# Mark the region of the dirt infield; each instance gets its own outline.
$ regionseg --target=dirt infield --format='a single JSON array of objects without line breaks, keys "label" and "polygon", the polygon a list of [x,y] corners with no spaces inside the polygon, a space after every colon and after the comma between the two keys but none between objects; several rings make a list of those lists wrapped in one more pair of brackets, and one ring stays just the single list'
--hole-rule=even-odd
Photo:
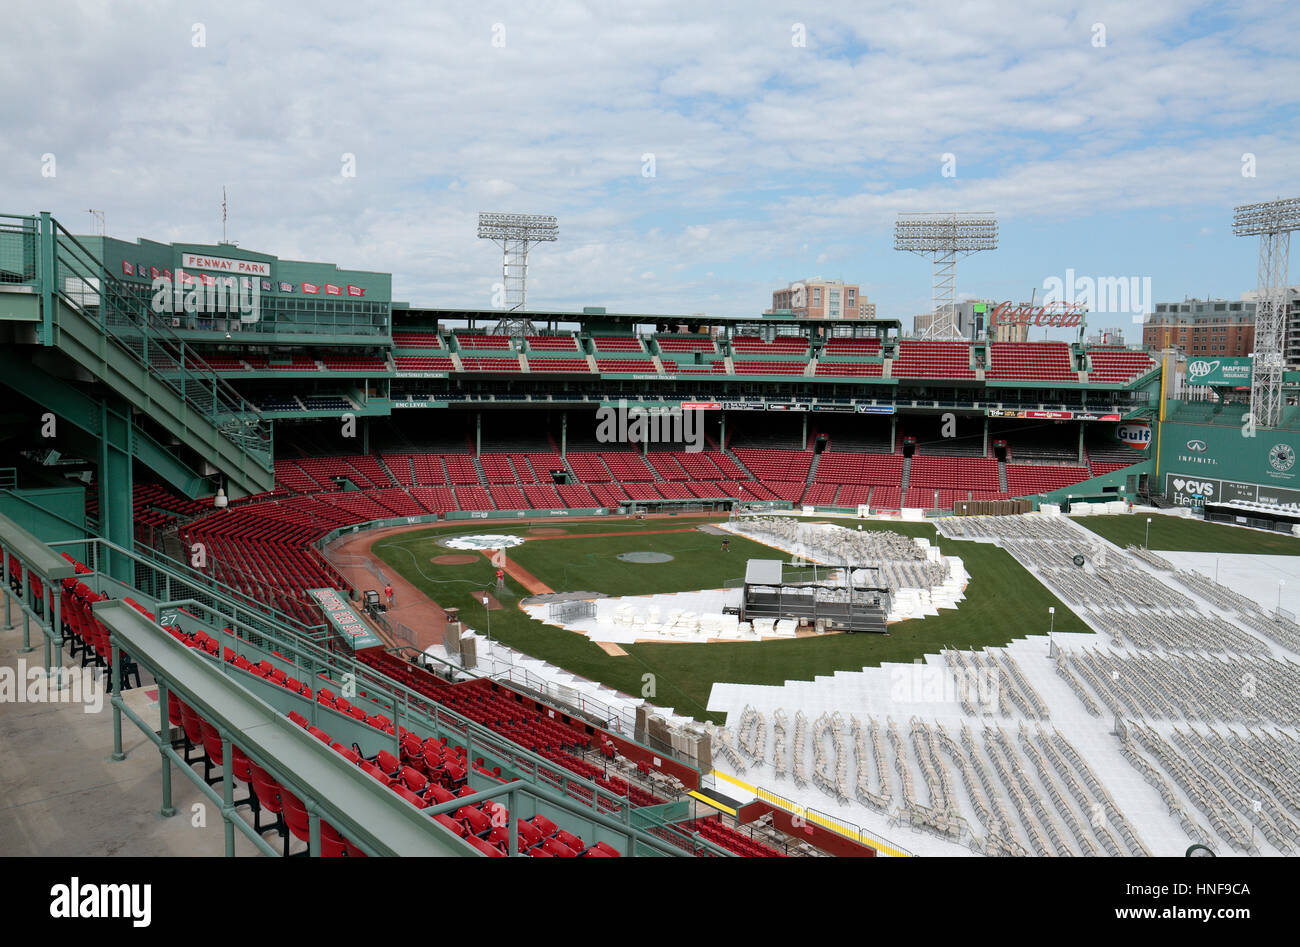
[{"label": "dirt infield", "polygon": [[[505,570],[506,574],[520,583],[532,595],[552,593],[555,591],[538,579],[530,572],[511,560],[507,555]],[[483,555],[490,560],[495,550],[483,550]]]},{"label": "dirt infield", "polygon": [[448,554],[434,557],[429,561],[436,565],[461,565],[472,564],[478,561],[478,557],[467,554]]},{"label": "dirt infield", "polygon": [[[422,650],[435,643],[441,643],[445,622],[444,609],[406,580],[370,550],[380,540],[430,528],[428,524],[415,524],[369,530],[349,536],[332,549],[342,554],[369,558],[395,587],[395,606],[387,613],[412,628],[418,636],[417,646]],[[380,587],[375,576],[362,566],[344,566],[340,570],[352,585],[359,590]],[[529,581],[538,588],[533,595],[552,591],[528,572],[512,564],[508,573],[529,588]],[[611,516],[574,517],[566,521],[570,523],[610,522]],[[667,514],[651,514],[650,519],[671,519]],[[676,528],[660,532],[685,532],[691,528]],[[611,534],[597,533],[582,535],[599,536]],[[726,519],[725,515],[714,518],[721,521]],[[551,529],[557,527],[533,527],[537,529]],[[643,529],[629,532],[644,534]]]}]

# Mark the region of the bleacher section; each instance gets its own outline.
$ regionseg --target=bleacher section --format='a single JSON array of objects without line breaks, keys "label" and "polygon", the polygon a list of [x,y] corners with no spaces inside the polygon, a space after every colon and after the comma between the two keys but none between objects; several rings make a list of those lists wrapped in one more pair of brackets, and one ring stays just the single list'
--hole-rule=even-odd
[{"label": "bleacher section", "polygon": [[394,331],[392,335],[394,347],[401,348],[440,349],[444,348],[441,338],[436,333],[430,332]]},{"label": "bleacher section", "polygon": [[[806,370],[807,362],[776,361],[763,359],[747,361],[743,360],[733,360],[733,367],[736,374],[753,375],[780,375],[803,376]],[[721,363],[714,362],[715,366]]]},{"label": "bleacher section", "polygon": [[750,357],[759,356],[764,357],[789,358],[793,356],[804,357],[805,362],[809,347],[809,340],[803,336],[780,336],[768,341],[755,336],[735,336],[730,341],[731,350],[734,356]]},{"label": "bleacher section", "polygon": [[819,359],[814,374],[819,377],[829,376],[840,377],[882,377],[884,365],[883,360],[865,361],[850,361],[846,360],[830,361]]},{"label": "bleacher section", "polygon": [[398,373],[407,372],[450,372],[454,370],[454,363],[451,357],[428,357],[394,356],[394,368]]},{"label": "bleacher section", "polygon": [[1128,384],[1159,366],[1146,352],[1113,347],[1088,347],[1087,358],[1090,366],[1089,375],[1089,382],[1095,384]]},{"label": "bleacher section", "polygon": [[462,368],[466,371],[499,372],[521,372],[521,365],[518,356],[508,357],[472,357],[461,355]]},{"label": "bleacher section", "polygon": [[369,373],[383,373],[389,369],[385,358],[374,356],[367,357],[353,356],[326,356],[321,357],[320,361],[328,371],[339,371]]},{"label": "bleacher section", "polygon": [[649,359],[629,359],[597,358],[597,370],[602,373],[656,373],[655,363]]},{"label": "bleacher section", "polygon": [[898,343],[898,352],[892,364],[892,376],[898,378],[967,379],[973,379],[977,376],[971,366],[971,344],[964,342],[944,342],[903,340]]},{"label": "bleacher section", "polygon": [[912,457],[908,486],[917,487],[946,488],[953,491],[976,490],[994,492],[999,491],[998,461],[994,459],[935,456],[923,456],[919,454]]},{"label": "bleacher section", "polygon": [[985,380],[1024,380],[1078,383],[1078,372],[1073,368],[1069,344],[1062,342],[991,342],[988,346],[989,367],[985,371]]},{"label": "bleacher section", "polygon": [[829,451],[821,455],[815,477],[815,484],[858,484],[892,486],[900,486],[904,459],[902,454],[878,454]]},{"label": "bleacher section", "polygon": [[580,350],[575,337],[571,334],[566,333],[559,335],[526,336],[525,340],[530,354],[534,351],[539,351],[575,353]]},{"label": "bleacher section", "polygon": [[880,356],[882,351],[882,343],[879,337],[861,338],[852,338],[832,337],[826,341],[821,350],[821,356]]},{"label": "bleacher section", "polygon": [[511,337],[502,335],[490,335],[465,332],[456,332],[455,337],[458,350],[507,350],[511,348]]},{"label": "bleacher section", "polygon": [[655,339],[661,353],[690,353],[699,352],[710,354],[718,352],[717,344],[710,338],[697,336],[683,336],[657,335]]},{"label": "bleacher section", "polygon": [[592,337],[593,350],[597,353],[631,353],[644,354],[645,350],[640,337],[631,335],[623,336],[614,336],[601,335]]},{"label": "bleacher section", "polygon": [[[534,354],[529,354],[529,369],[531,373],[591,373],[589,362],[584,358],[545,357]],[[653,372],[653,362],[649,370]]]},{"label": "bleacher section", "polygon": [[1045,466],[1007,463],[1006,470],[1008,492],[1013,496],[1024,496],[1063,488],[1090,478],[1088,468],[1075,466]]}]

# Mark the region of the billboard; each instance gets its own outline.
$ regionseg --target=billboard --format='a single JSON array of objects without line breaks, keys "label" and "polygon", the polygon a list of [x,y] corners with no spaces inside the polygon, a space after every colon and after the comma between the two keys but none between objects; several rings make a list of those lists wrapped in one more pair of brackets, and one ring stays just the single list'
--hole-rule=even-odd
[{"label": "billboard", "polygon": [[1213,359],[1201,357],[1189,359],[1187,365],[1187,380],[1189,385],[1202,386],[1249,387],[1251,383],[1252,359],[1244,357],[1218,357]]},{"label": "billboard", "polygon": [[1160,425],[1160,473],[1183,471],[1198,479],[1203,473],[1222,480],[1300,489],[1300,465],[1296,462],[1300,451],[1300,434],[1276,429],[1253,429],[1232,424],[1219,425],[1165,422]]},{"label": "billboard", "polygon": [[1130,447],[1141,450],[1145,449],[1150,445],[1152,438],[1152,432],[1151,425],[1146,422],[1131,422],[1117,425],[1115,431],[1116,438],[1122,443]]},{"label": "billboard", "polygon": [[1288,510],[1300,509],[1300,490],[1279,488],[1271,486],[1210,478],[1194,474],[1168,473],[1166,477],[1166,494],[1175,506],[1198,507],[1210,503],[1244,502]]}]

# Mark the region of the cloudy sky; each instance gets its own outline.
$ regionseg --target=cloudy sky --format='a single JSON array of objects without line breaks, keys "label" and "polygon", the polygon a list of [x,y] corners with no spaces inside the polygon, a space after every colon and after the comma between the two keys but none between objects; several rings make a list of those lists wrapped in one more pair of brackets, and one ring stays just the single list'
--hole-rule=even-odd
[{"label": "cloudy sky", "polygon": [[[893,249],[892,222],[903,211],[994,211],[1000,219],[1000,248],[958,265],[957,293],[1020,300],[1072,269],[1077,276],[1149,278],[1157,302],[1209,295],[1236,298],[1256,282],[1256,244],[1230,234],[1233,205],[1299,194],[1300,3],[930,2],[912,13],[894,3],[385,3],[7,2],[0,42],[0,211],[51,211],[77,233],[93,227],[87,208],[103,208],[113,237],[215,242],[220,236],[221,187],[229,188],[229,236],[251,250],[394,273],[394,295],[415,304],[487,306],[501,267],[498,251],[474,235],[479,210],[555,214],[561,239],[530,256],[529,299],[532,307],[742,315],[765,309],[773,287],[816,275],[858,282],[881,315],[909,319],[930,306],[930,263]],[[1095,327],[1132,321],[1123,314],[1089,320]]]}]

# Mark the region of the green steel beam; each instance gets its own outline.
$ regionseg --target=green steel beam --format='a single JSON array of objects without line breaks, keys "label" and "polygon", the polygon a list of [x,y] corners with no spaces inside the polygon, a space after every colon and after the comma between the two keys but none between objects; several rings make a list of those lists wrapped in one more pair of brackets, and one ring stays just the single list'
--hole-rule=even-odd
[{"label": "green steel beam", "polygon": [[51,344],[54,336],[53,323],[53,308],[54,290],[57,280],[57,269],[55,262],[54,230],[49,212],[44,210],[40,215],[39,245],[38,249],[37,272],[40,287],[41,305],[41,318],[38,331],[40,344],[47,346]]},{"label": "green steel beam", "polygon": [[[37,369],[11,348],[0,349],[0,372],[8,385],[54,413],[62,421],[69,423],[97,440],[102,430],[99,401],[71,384]],[[134,456],[171,486],[191,499],[214,491],[211,482],[184,462],[147,432],[133,418],[131,444]]]},{"label": "green steel beam", "polygon": [[[100,532],[108,541],[124,548],[132,548],[134,544],[134,527],[132,444],[133,426],[128,408],[125,412],[105,400],[100,403],[100,429],[98,461],[99,518]],[[107,572],[116,579],[129,582],[132,578],[131,563],[126,558],[112,553],[107,560]]]},{"label": "green steel beam", "polygon": [[197,450],[229,479],[227,492],[233,497],[272,489],[274,478],[273,469],[263,466],[255,457],[224,436],[212,421],[198,412],[186,401],[127,353],[84,313],[65,304],[60,298],[56,303],[56,345],[65,354],[170,432]]}]

